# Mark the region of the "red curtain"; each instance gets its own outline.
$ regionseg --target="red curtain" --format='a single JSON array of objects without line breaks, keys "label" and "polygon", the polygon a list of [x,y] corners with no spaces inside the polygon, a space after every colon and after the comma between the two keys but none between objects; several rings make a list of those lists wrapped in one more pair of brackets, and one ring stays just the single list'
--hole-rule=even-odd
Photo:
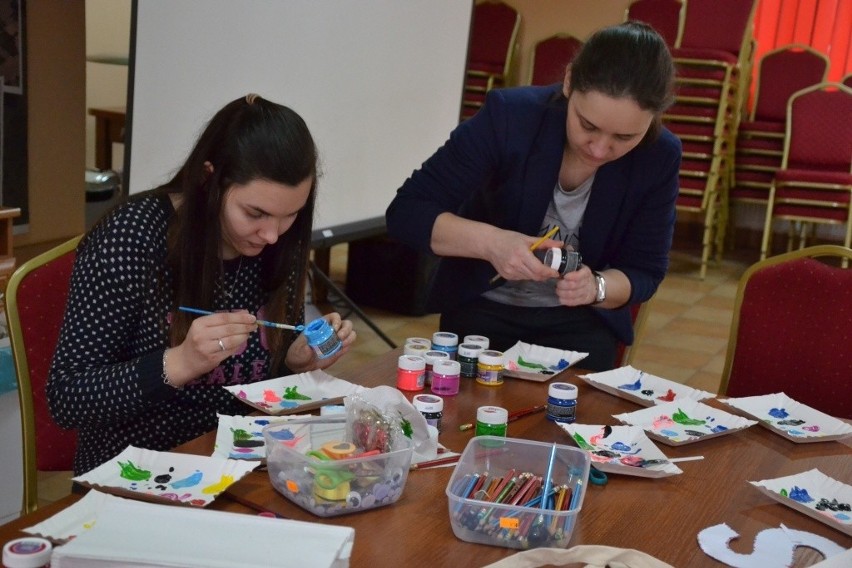
[{"label": "red curtain", "polygon": [[786,44],[797,43],[807,45],[825,54],[830,61],[827,80],[832,81],[839,81],[852,71],[852,42],[849,37],[852,32],[852,0],[758,0],[754,23],[754,33],[757,44],[754,62],[758,62],[766,52]]}]

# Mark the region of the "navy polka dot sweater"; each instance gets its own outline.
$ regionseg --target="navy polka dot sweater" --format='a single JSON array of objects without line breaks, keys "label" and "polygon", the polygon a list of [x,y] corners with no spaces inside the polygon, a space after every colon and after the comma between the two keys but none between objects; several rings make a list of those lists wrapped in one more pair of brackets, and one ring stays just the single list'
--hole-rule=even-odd
[{"label": "navy polka dot sweater", "polygon": [[[166,265],[166,230],[174,210],[168,197],[151,196],[121,205],[78,246],[65,316],[47,384],[48,403],[52,416],[61,427],[78,429],[78,443],[73,470],[77,476],[117,456],[128,444],[163,452],[216,428],[218,414],[246,414],[250,409],[221,386],[269,379],[269,355],[264,337],[265,327],[252,334],[244,350],[225,360],[218,368],[178,390],[164,384],[162,357],[168,345],[169,294],[159,290],[172,290],[172,277]],[[215,310],[246,309],[256,315],[265,301],[265,293],[260,289],[260,259],[245,257],[225,262],[223,291],[217,295]]]}]

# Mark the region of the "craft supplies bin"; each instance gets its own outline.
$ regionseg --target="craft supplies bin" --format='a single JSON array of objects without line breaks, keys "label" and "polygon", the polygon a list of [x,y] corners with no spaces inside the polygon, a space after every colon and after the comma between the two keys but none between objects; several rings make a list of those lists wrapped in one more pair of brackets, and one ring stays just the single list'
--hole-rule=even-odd
[{"label": "craft supplies bin", "polygon": [[400,498],[406,484],[413,451],[411,441],[404,437],[395,444],[400,447],[390,452],[359,456],[353,445],[346,441],[346,417],[332,415],[292,420],[264,427],[263,432],[266,447],[267,467],[271,483],[275,489],[292,502],[320,517],[328,517],[368,510],[394,503]]},{"label": "craft supplies bin", "polygon": [[542,546],[564,548],[569,544],[585,494],[590,466],[590,454],[575,447],[556,445],[552,476],[552,488],[571,487],[570,507],[565,510],[541,510],[539,506],[525,506],[497,503],[485,500],[484,492],[477,493],[477,498],[465,497],[465,490],[469,488],[472,476],[486,473],[490,476],[500,477],[531,473],[537,476],[545,476],[554,444],[534,441],[493,436],[478,436],[471,439],[463,452],[446,488],[450,521],[455,537],[465,541],[518,549],[524,549]]}]

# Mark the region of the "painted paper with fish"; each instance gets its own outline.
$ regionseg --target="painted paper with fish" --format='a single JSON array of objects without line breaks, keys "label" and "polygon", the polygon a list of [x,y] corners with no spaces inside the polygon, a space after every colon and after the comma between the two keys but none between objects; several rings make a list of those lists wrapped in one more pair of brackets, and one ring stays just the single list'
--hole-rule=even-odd
[{"label": "painted paper with fish", "polygon": [[257,466],[260,462],[253,462],[168,452],[161,452],[128,446],[123,452],[111,460],[86,473],[73,479],[83,485],[118,495],[145,500],[200,507],[204,507],[213,501],[217,495]]},{"label": "painted paper with fish", "polygon": [[540,382],[547,381],[560,372],[574,365],[587,357],[589,353],[557,349],[526,343],[520,341],[504,352],[504,376]]},{"label": "painted paper with fish", "polygon": [[345,396],[361,391],[364,387],[334,377],[320,370],[280,377],[249,384],[227,386],[223,387],[233,395],[252,407],[270,415],[287,415],[310,410],[331,404],[340,404]]},{"label": "painted paper with fish", "polygon": [[801,473],[789,476],[749,482],[762,492],[782,504],[792,508],[852,536],[852,486],[841,482],[825,474],[818,469],[812,469]]},{"label": "painted paper with fish", "polygon": [[682,470],[672,463],[668,459],[645,434],[641,428],[633,426],[617,426],[557,423],[567,433],[578,447],[589,452],[592,466],[603,472],[643,477],[658,478],[681,474]]},{"label": "painted paper with fish", "polygon": [[[213,454],[212,455],[230,459],[263,460],[266,456],[265,442],[262,431],[265,426],[273,424],[280,424],[287,421],[310,416],[305,414],[272,417],[267,415],[261,416],[233,416],[219,414],[217,431]],[[295,446],[302,438],[290,432],[290,439]]]},{"label": "painted paper with fish", "polygon": [[624,366],[613,370],[579,376],[585,381],[592,386],[619,397],[624,398],[645,406],[649,406],[674,402],[681,402],[686,400],[698,401],[715,397],[713,393],[696,389],[667,379],[656,376],[630,366]]},{"label": "painted paper with fish", "polygon": [[821,442],[838,440],[852,435],[852,425],[798,402],[782,392],[758,396],[724,399],[720,401],[755,419],[764,427],[797,443]]},{"label": "painted paper with fish", "polygon": [[697,401],[685,399],[679,402],[672,402],[658,405],[633,412],[614,415],[612,416],[623,423],[643,428],[650,438],[672,446],[688,444],[736,432],[754,425],[756,421],[743,418],[714,408]]}]

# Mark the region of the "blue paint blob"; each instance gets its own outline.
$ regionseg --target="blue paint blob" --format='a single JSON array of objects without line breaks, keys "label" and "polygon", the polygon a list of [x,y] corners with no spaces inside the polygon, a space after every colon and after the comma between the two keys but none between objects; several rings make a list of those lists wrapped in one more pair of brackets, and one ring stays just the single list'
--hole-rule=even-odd
[{"label": "blue paint blob", "polygon": [[200,483],[203,476],[203,472],[196,470],[193,474],[181,480],[176,481],[171,484],[172,487],[176,489],[196,486]]},{"label": "blue paint blob", "polygon": [[288,429],[282,429],[275,431],[269,431],[270,436],[275,439],[280,440],[291,440],[295,438],[295,435]]},{"label": "blue paint blob", "polygon": [[623,452],[630,451],[631,447],[628,445],[622,442],[616,442],[611,445],[612,449],[616,451]]},{"label": "blue paint blob", "polygon": [[712,428],[712,432],[715,433],[723,432],[728,430],[728,428],[722,425],[717,425]]},{"label": "blue paint blob", "polygon": [[852,519],[850,516],[844,513],[839,513],[834,516],[839,520],[844,521],[846,521]]},{"label": "blue paint blob", "polygon": [[299,405],[297,402],[288,400],[282,400],[279,404],[280,407],[287,409],[295,408]]},{"label": "blue paint blob", "polygon": [[271,421],[267,419],[257,419],[253,422],[258,425],[262,427],[268,425],[272,422]]},{"label": "blue paint blob", "polygon": [[792,430],[787,430],[787,433],[793,436],[805,436],[807,435],[803,432],[799,430],[791,429]]},{"label": "blue paint blob", "polygon": [[620,389],[634,391],[641,389],[641,379],[638,379],[634,382],[636,383],[620,385],[618,388]]},{"label": "blue paint blob", "polygon": [[562,370],[566,368],[570,365],[570,363],[564,359],[560,359],[560,360],[556,366],[555,365],[555,370]]},{"label": "blue paint blob", "polygon": [[786,418],[789,416],[788,412],[782,408],[773,408],[768,411],[770,416],[781,419]]},{"label": "blue paint blob", "polygon": [[661,429],[661,434],[668,437],[677,437],[679,433],[676,431],[668,429],[663,429],[662,431]]},{"label": "blue paint blob", "polygon": [[797,486],[793,486],[789,494],[789,498],[795,501],[803,503],[808,503],[814,501],[814,498],[809,495],[807,490]]}]

